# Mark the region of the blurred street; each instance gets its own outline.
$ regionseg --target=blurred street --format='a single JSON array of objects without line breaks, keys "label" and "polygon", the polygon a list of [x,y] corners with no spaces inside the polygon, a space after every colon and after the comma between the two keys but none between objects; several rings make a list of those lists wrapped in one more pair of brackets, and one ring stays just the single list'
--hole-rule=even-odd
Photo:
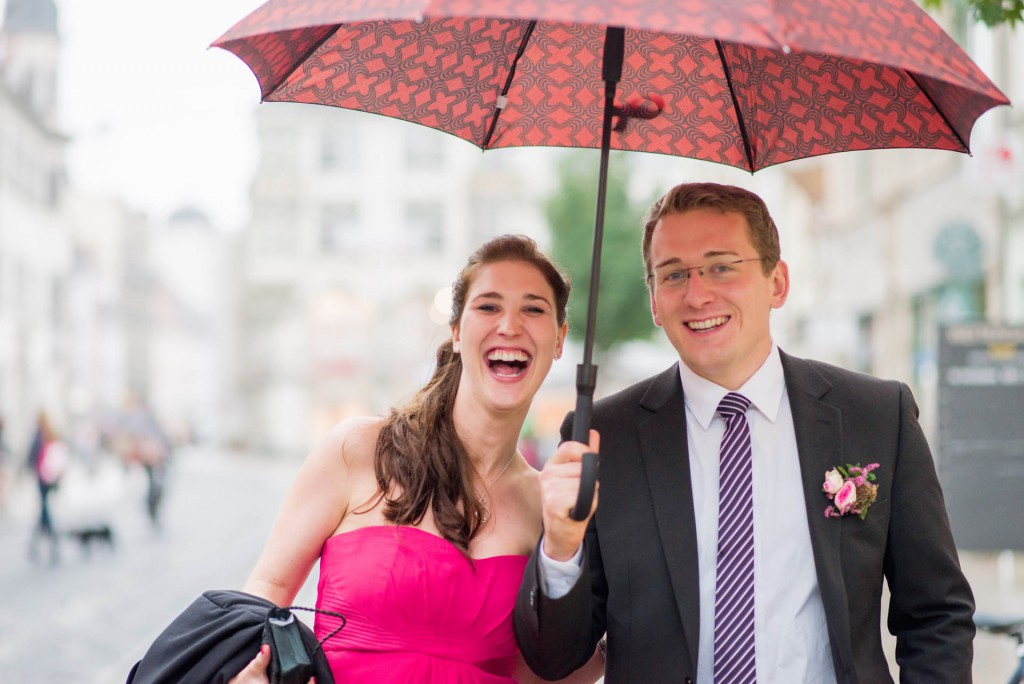
[{"label": "blurred street", "polygon": [[[0,613],[0,663],[4,663],[1,681],[22,684],[119,684],[159,632],[204,589],[240,588],[260,550],[297,462],[274,463],[213,451],[181,450],[171,471],[161,528],[154,530],[146,516],[144,505],[145,479],[141,470],[125,470],[113,460],[101,463],[92,474],[80,467],[69,474],[53,504],[57,526],[63,528],[108,522],[115,531],[115,549],[94,542],[86,552],[75,539],[62,538],[60,563],[51,566],[47,552],[34,564],[28,559],[29,535],[37,505],[33,482],[23,474],[14,484],[0,519],[0,588],[3,598]],[[1020,556],[964,552],[961,557],[983,612],[1024,615],[1024,558]],[[975,684],[1003,684],[1013,669],[1014,649],[1011,640],[980,634],[976,642]],[[296,602],[303,605],[314,605],[316,568]]]},{"label": "blurred street", "polygon": [[[144,507],[145,477],[140,469],[125,472],[115,461],[101,465],[93,475],[73,470],[54,499],[55,523],[59,529],[108,521],[115,533],[114,551],[94,541],[87,555],[75,539],[62,538],[60,563],[51,566],[46,548],[34,565],[28,560],[29,534],[38,505],[31,477],[19,478],[0,522],[0,539],[4,549],[0,563],[0,587],[3,597],[0,615],[0,662],[4,663],[0,681],[21,684],[108,684],[124,682],[128,672],[161,630],[205,589],[240,589],[257,557],[297,463],[274,464],[218,453],[182,450],[170,474],[161,529],[151,527]],[[314,605],[316,570],[296,603]]]}]

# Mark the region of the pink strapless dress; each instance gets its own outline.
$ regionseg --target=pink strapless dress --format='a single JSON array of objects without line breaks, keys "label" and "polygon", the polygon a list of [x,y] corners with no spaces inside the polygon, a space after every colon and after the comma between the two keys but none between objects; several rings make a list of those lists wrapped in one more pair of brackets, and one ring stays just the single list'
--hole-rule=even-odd
[{"label": "pink strapless dress", "polygon": [[[512,613],[527,561],[527,556],[500,556],[470,561],[445,539],[415,528],[394,526],[372,526],[337,535],[326,540],[321,556],[317,607],[343,614],[348,621],[343,629],[323,644],[337,684],[510,684],[518,652],[513,631]],[[316,613],[315,633],[321,640],[338,626],[338,618]]]}]

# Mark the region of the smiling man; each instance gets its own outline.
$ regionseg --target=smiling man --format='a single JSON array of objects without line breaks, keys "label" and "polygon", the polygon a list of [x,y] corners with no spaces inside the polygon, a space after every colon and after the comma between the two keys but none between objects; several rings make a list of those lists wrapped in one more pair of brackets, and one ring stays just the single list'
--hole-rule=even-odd
[{"label": "smiling man", "polygon": [[[527,662],[545,679],[561,678],[584,663],[607,632],[606,682],[713,684],[878,684],[892,681],[880,638],[883,578],[890,589],[888,628],[897,638],[896,657],[901,683],[960,684],[971,681],[974,597],[960,569],[930,451],[917,420],[918,409],[906,385],[787,355],[771,340],[770,313],[785,304],[790,284],[775,225],[761,198],[741,188],[703,183],[679,185],[655,203],[645,219],[642,247],[653,318],[679,354],[680,364],[594,404],[593,425],[601,434],[601,498],[588,522],[569,518],[579,480],[581,444],[565,441],[542,472],[545,532],[527,568],[516,611],[516,634]],[[571,432],[571,415],[562,427],[565,439]]]}]

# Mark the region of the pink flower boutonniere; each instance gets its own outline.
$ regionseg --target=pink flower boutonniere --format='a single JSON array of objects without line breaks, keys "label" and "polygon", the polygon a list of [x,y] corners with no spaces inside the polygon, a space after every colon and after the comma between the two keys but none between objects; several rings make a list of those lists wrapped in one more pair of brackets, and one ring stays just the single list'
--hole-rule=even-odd
[{"label": "pink flower boutonniere", "polygon": [[879,467],[879,463],[873,463],[863,467],[858,464],[835,467],[825,474],[825,480],[822,488],[825,495],[832,503],[824,511],[825,517],[841,517],[847,515],[858,515],[862,520],[866,518],[867,512],[876,499],[878,484],[871,484],[877,479],[872,471]]}]

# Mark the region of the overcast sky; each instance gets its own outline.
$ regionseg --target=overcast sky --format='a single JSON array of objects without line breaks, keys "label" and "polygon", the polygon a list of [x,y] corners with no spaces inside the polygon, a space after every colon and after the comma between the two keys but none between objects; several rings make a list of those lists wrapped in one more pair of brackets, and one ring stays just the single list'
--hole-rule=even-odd
[{"label": "overcast sky", "polygon": [[74,183],[124,198],[131,205],[159,217],[188,202],[206,211],[219,227],[236,229],[246,217],[245,197],[254,161],[254,110],[258,107],[259,93],[255,79],[242,62],[224,50],[206,48],[262,0],[58,0],[63,48],[61,93],[64,127],[73,139],[68,166]]}]

